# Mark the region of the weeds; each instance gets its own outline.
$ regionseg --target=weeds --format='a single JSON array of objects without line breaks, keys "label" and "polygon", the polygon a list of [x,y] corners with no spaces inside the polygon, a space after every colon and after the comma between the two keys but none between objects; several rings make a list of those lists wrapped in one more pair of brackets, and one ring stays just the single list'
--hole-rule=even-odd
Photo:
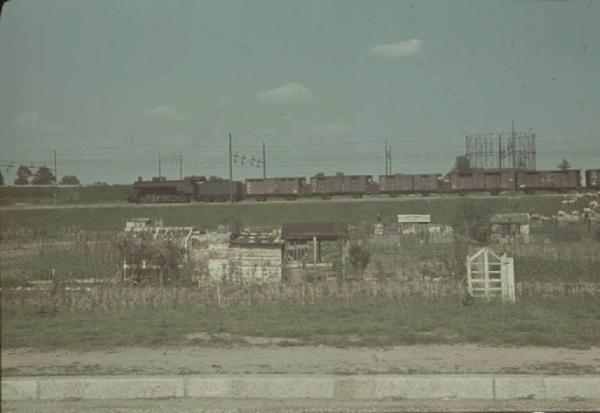
[{"label": "weeds", "polygon": [[499,303],[483,304],[477,301],[470,306],[463,306],[456,300],[449,298],[399,301],[384,299],[373,302],[358,299],[350,303],[340,304],[325,302],[313,306],[285,303],[221,308],[192,305],[160,309],[142,308],[126,312],[114,311],[98,311],[63,313],[59,316],[41,315],[33,311],[19,312],[13,310],[3,311],[2,342],[5,347],[43,347],[88,348],[125,345],[157,345],[180,344],[187,333],[202,331],[224,339],[196,345],[222,345],[226,337],[253,336],[298,339],[307,344],[334,344],[340,346],[388,346],[406,344],[456,343],[473,342],[489,345],[544,346],[559,346],[583,348],[598,344],[600,333],[600,309],[597,300],[592,297],[587,299],[534,299],[506,306]]}]

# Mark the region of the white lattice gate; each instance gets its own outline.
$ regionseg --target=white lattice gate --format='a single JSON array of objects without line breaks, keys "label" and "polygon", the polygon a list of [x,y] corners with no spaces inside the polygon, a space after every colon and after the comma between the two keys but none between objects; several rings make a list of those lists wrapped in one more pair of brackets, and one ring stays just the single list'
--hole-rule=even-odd
[{"label": "white lattice gate", "polygon": [[500,257],[486,246],[473,255],[467,258],[468,293],[474,297],[483,297],[488,299],[499,297],[504,301],[515,301],[514,259],[504,254]]}]

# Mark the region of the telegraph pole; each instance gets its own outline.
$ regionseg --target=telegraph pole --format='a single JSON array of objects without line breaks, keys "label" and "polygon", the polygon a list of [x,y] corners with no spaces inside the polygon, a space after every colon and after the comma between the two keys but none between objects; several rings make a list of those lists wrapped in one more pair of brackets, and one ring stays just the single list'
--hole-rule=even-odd
[{"label": "telegraph pole", "polygon": [[389,175],[392,175],[392,148],[390,143],[388,151],[389,162],[388,160],[389,168]]},{"label": "telegraph pole", "polygon": [[515,169],[516,167],[516,142],[515,123],[513,119],[512,123],[511,134],[512,155],[512,168]]},{"label": "telegraph pole", "polygon": [[502,155],[503,151],[502,144],[502,136],[500,133],[498,136],[498,146],[499,150],[498,161],[499,169],[502,169]]},{"label": "telegraph pole", "polygon": [[386,139],[385,142],[385,153],[384,151],[385,159],[385,174],[387,177],[388,173],[388,144]]},{"label": "telegraph pole", "polygon": [[265,144],[263,141],[262,146],[262,157],[263,175],[263,179],[266,178],[266,153]]},{"label": "telegraph pole", "polygon": [[180,171],[179,176],[180,174],[180,181],[183,177],[183,172],[182,159],[182,155],[180,152],[179,159],[179,167]]},{"label": "telegraph pole", "polygon": [[54,150],[54,166],[55,182],[55,186],[58,186],[58,179],[57,162],[57,157],[56,150]]},{"label": "telegraph pole", "polygon": [[54,202],[55,206],[57,204],[58,180],[57,161],[56,150],[54,150],[54,169],[55,179],[54,198]]},{"label": "telegraph pole", "polygon": [[229,170],[230,190],[230,202],[232,205],[233,201],[233,177],[232,156],[232,136],[230,132],[229,134]]},{"label": "telegraph pole", "polygon": [[159,151],[158,158],[158,176],[160,182],[160,180],[162,175],[161,174],[161,155]]}]

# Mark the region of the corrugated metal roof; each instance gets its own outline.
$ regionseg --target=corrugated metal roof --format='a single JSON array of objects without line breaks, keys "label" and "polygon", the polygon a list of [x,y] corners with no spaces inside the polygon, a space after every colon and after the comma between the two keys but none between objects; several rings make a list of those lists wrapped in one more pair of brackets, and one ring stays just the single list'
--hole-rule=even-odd
[{"label": "corrugated metal roof", "polygon": [[280,246],[283,244],[283,240],[281,238],[279,230],[275,230],[268,232],[260,232],[245,230],[243,230],[236,235],[231,241],[231,245],[244,246],[253,246],[257,247],[262,246]]},{"label": "corrugated metal roof", "polygon": [[210,244],[220,243],[222,244],[227,243],[230,241],[232,234],[231,232],[209,232],[193,231],[191,239],[196,242]]},{"label": "corrugated metal roof", "polygon": [[347,233],[347,229],[346,225],[334,223],[287,223],[282,226],[281,238],[286,239],[311,239],[315,237],[319,239],[337,239],[346,237]]},{"label": "corrugated metal roof", "polygon": [[530,218],[528,213],[507,213],[503,214],[499,214],[493,215],[490,219],[490,224],[528,224]]}]

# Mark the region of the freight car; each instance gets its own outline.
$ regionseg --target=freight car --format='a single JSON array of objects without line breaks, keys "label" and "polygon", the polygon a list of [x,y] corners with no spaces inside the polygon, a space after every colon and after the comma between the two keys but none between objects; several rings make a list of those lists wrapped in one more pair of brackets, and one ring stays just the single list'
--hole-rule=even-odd
[{"label": "freight car", "polygon": [[241,201],[244,196],[244,186],[242,182],[238,181],[232,181],[218,178],[206,181],[198,182],[196,184],[195,196],[194,199],[201,202],[223,202],[231,200],[235,202]]},{"label": "freight car", "polygon": [[392,196],[399,194],[413,194],[417,193],[425,195],[440,192],[440,184],[441,174],[426,174],[414,175],[396,174],[394,175],[380,175],[378,188],[380,193]]},{"label": "freight car", "polygon": [[496,195],[504,191],[510,191],[515,189],[515,175],[514,171],[478,171],[467,173],[452,173],[449,175],[450,187],[450,192],[455,193],[465,194],[469,192],[487,192],[491,194]]},{"label": "freight car", "polygon": [[311,183],[310,194],[314,196],[319,196],[324,199],[329,199],[333,196],[340,195],[350,195],[356,198],[359,198],[366,194],[372,193],[373,187],[373,183],[372,176],[368,175],[337,175],[333,176],[316,176],[311,178]]},{"label": "freight car", "polygon": [[581,175],[580,170],[561,170],[557,171],[516,171],[516,180],[518,189],[526,193],[532,193],[535,191],[540,191],[567,192],[581,189]]},{"label": "freight car", "polygon": [[133,191],[128,200],[135,203],[159,203],[188,202],[195,197],[196,183],[206,179],[203,177],[188,177],[182,180],[168,180],[162,177],[154,177],[149,181],[143,181],[141,177],[133,184]]},{"label": "freight car", "polygon": [[292,200],[304,194],[305,182],[305,177],[282,177],[280,178],[246,179],[246,198],[251,198],[263,201],[269,198],[284,198],[290,200]]},{"label": "freight car", "polygon": [[594,170],[586,170],[585,174],[586,184],[587,189],[593,190],[592,189],[600,190],[600,169],[596,169]]}]

